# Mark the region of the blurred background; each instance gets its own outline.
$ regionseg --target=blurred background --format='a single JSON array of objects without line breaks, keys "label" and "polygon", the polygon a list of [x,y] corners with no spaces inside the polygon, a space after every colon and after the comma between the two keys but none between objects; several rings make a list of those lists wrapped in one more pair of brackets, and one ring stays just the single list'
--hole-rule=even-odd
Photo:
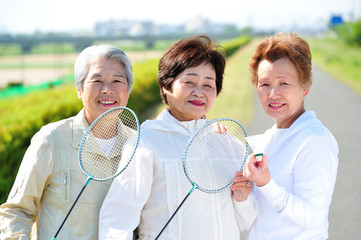
[{"label": "blurred background", "polygon": [[[321,88],[330,89],[332,85],[329,81],[334,81],[346,88],[346,94],[355,96],[355,100],[343,103],[344,109],[355,114],[353,129],[348,135],[355,138],[351,149],[340,147],[340,163],[338,179],[330,212],[330,239],[361,239],[361,192],[350,185],[357,180],[361,180],[356,168],[346,169],[343,159],[352,160],[351,164],[357,164],[361,151],[361,129],[356,120],[361,118],[361,93],[361,0],[272,0],[235,1],[191,0],[174,1],[166,0],[138,0],[124,1],[104,0],[100,1],[86,0],[32,0],[0,0],[0,165],[0,203],[5,201],[15,178],[19,165],[32,136],[45,124],[75,115],[83,106],[77,97],[74,83],[73,68],[76,57],[87,46],[104,43],[112,44],[124,50],[132,62],[134,73],[134,85],[128,106],[137,113],[142,121],[154,117],[163,108],[156,79],[158,60],[170,45],[183,37],[199,34],[207,34],[220,43],[224,48],[227,59],[224,88],[208,116],[211,119],[218,117],[233,117],[250,127],[252,134],[260,133],[271,125],[270,121],[257,121],[265,116],[257,116],[257,101],[254,94],[254,90],[249,80],[248,63],[255,47],[263,38],[278,32],[297,32],[309,42],[316,70],[325,75],[325,81]],[[337,113],[331,108],[333,115],[326,115],[326,101],[320,109],[322,116],[332,116],[322,119],[327,126],[337,125],[331,121]],[[346,101],[337,91],[331,97]],[[315,97],[310,102],[310,106],[318,104],[320,99]],[[340,144],[344,137],[335,135]],[[352,156],[342,155],[346,152],[355,152]],[[340,129],[341,119],[336,130]]]}]

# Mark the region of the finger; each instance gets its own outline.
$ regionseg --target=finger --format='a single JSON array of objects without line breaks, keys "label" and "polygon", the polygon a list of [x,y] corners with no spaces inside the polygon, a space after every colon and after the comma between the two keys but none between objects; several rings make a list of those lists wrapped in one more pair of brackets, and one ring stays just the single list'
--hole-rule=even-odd
[{"label": "finger", "polygon": [[237,176],[233,178],[233,182],[246,182],[248,179],[242,176]]},{"label": "finger", "polygon": [[243,171],[235,171],[235,176],[243,176]]}]

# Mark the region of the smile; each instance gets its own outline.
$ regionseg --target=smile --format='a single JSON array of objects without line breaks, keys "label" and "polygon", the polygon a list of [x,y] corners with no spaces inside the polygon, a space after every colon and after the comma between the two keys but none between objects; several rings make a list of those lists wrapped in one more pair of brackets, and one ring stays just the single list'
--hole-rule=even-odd
[{"label": "smile", "polygon": [[117,101],[107,100],[103,100],[98,102],[101,104],[105,104],[106,105],[113,104]]},{"label": "smile", "polygon": [[201,101],[193,100],[195,101],[189,101],[189,103],[195,106],[202,106],[205,104]]},{"label": "smile", "polygon": [[275,103],[270,103],[269,106],[270,108],[275,110],[278,109],[282,108],[285,104]]}]

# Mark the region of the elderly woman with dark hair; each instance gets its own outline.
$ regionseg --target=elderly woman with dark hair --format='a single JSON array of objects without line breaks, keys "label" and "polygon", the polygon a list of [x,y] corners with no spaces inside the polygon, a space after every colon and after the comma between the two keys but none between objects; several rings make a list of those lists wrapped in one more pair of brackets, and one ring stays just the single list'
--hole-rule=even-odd
[{"label": "elderly woman with dark hair", "polygon": [[[208,121],[206,117],[222,87],[225,60],[222,54],[216,50],[218,46],[205,36],[182,39],[171,46],[160,60],[159,64],[158,81],[163,101],[169,106],[158,115],[157,120],[148,120],[141,126],[141,138],[139,147],[128,169],[114,180],[101,209],[99,231],[100,239],[132,239],[134,229],[138,228],[139,239],[154,239],[190,189],[190,184],[183,171],[182,162],[182,155],[187,142],[194,133],[204,124]],[[214,240],[218,239],[239,240],[241,231],[248,230],[256,215],[254,204],[254,196],[250,194],[252,188],[243,176],[237,176],[236,181],[232,188],[218,194],[209,194],[199,191],[194,192],[173,219],[162,234],[160,239],[201,239]]]},{"label": "elderly woman with dark hair", "polygon": [[[127,105],[133,81],[132,68],[130,61],[123,51],[111,45],[99,45],[89,47],[83,50],[78,57],[75,64],[75,83],[79,97],[83,103],[83,108],[76,116],[46,125],[33,137],[23,159],[14,184],[6,202],[0,206],[0,239],[51,239],[55,234],[84,184],[86,177],[80,168],[78,162],[78,150],[84,133],[96,118],[106,111],[112,108]],[[82,195],[78,202],[74,211],[65,224],[58,236],[59,239],[79,239],[94,240],[98,239],[98,225],[99,209],[108,190],[111,182],[100,182],[92,181]]]},{"label": "elderly woman with dark hair", "polygon": [[336,140],[316,116],[313,111],[305,111],[304,100],[310,89],[312,81],[311,62],[311,55],[308,43],[297,35],[289,33],[280,33],[265,39],[258,45],[250,63],[251,79],[255,87],[265,113],[275,120],[275,125],[263,134],[252,137],[250,141],[254,142],[255,152],[264,153],[262,161],[258,161],[253,155],[249,157],[244,169],[244,175],[254,182],[256,186],[253,190],[256,196],[258,209],[258,216],[249,233],[248,239],[254,240],[275,239],[279,240],[300,239],[328,239],[328,214],[336,179],[338,163],[338,146]]}]

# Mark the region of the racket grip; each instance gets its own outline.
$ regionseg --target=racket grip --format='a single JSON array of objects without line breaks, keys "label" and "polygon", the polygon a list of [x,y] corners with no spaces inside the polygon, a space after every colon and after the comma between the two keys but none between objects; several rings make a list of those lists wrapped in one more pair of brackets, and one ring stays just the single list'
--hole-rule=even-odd
[{"label": "racket grip", "polygon": [[259,154],[254,154],[254,156],[256,160],[255,167],[258,167],[262,161],[262,159],[263,153],[257,153]]}]

